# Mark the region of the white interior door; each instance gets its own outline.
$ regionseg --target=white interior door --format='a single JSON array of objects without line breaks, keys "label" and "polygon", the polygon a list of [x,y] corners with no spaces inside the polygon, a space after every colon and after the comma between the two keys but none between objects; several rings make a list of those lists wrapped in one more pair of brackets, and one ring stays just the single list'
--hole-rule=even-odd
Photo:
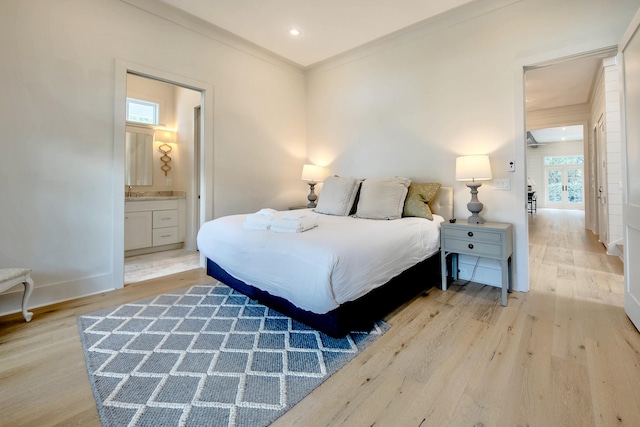
[{"label": "white interior door", "polygon": [[640,257],[640,170],[637,166],[640,161],[640,120],[636,119],[640,116],[640,36],[637,31],[640,24],[640,9],[632,21],[620,44],[620,55],[623,65],[623,87],[625,146],[623,150],[623,163],[625,171],[625,189],[623,201],[623,209],[625,285],[625,311],[636,327],[640,330],[640,265],[638,261]]}]

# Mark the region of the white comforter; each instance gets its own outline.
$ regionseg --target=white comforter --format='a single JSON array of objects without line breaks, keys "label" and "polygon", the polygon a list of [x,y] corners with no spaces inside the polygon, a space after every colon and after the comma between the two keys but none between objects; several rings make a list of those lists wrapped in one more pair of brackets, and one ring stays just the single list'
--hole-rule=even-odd
[{"label": "white comforter", "polygon": [[246,215],[232,215],[204,223],[197,236],[198,247],[202,254],[216,263],[232,276],[246,283],[285,299],[302,309],[321,314],[328,312],[343,303],[354,300],[388,281],[410,267],[425,259],[439,250],[440,224],[444,218],[434,215],[434,221],[418,218],[405,218],[394,220],[372,220],[319,214],[318,226],[302,233],[277,233],[261,230],[248,230],[242,227]]}]

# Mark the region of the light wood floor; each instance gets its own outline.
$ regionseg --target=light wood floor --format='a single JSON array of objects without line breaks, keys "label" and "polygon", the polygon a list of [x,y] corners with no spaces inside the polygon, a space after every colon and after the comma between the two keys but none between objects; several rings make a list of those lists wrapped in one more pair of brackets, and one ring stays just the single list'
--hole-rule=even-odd
[{"label": "light wood floor", "polygon": [[[273,424],[277,426],[592,426],[640,426],[640,335],[623,312],[623,267],[618,258],[605,255],[595,236],[584,230],[582,213],[539,209],[531,218],[530,241],[531,292],[510,294],[508,307],[501,307],[499,289],[480,285],[452,286],[446,293],[434,288],[388,318],[393,328]],[[48,426],[53,425],[100,426],[87,376],[75,316],[209,280],[201,269],[128,286],[122,290],[35,310],[34,320],[26,325],[19,315],[0,317],[0,425]]]}]

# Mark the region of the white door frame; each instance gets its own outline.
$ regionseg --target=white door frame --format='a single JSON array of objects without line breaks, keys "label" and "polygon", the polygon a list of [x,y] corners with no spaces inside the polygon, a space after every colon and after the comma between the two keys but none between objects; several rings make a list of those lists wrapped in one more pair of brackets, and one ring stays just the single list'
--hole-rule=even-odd
[{"label": "white door frame", "polygon": [[[117,289],[124,287],[124,203],[125,199],[124,172],[124,142],[126,115],[126,85],[127,74],[131,73],[176,85],[201,92],[201,104],[202,110],[200,159],[199,160],[200,173],[199,182],[201,193],[200,211],[198,228],[206,221],[213,218],[213,152],[213,85],[166,71],[122,60],[116,58],[115,65],[114,98],[113,173],[113,241],[112,263],[113,285]],[[205,264],[204,257],[200,256],[200,264],[203,268]]]},{"label": "white door frame", "polygon": [[201,224],[201,220],[200,209],[202,205],[201,200],[201,185],[204,179],[201,175],[202,173],[201,167],[202,133],[203,123],[202,106],[200,104],[194,108],[194,163],[195,167],[194,174],[194,183],[193,187],[195,191],[193,205],[193,210],[195,214],[194,222],[196,230],[193,236],[194,242],[197,250],[196,238],[197,232]]},{"label": "white door frame", "polygon": [[521,89],[514,92],[514,109],[517,113],[514,120],[514,157],[517,164],[522,165],[512,177],[512,187],[517,191],[514,195],[514,210],[518,213],[514,221],[515,235],[521,237],[526,243],[516,245],[515,251],[514,274],[518,281],[522,280],[525,283],[516,283],[516,290],[529,291],[529,253],[528,226],[529,216],[527,208],[526,157],[526,131],[525,70],[537,66],[547,65],[569,59],[582,57],[616,49],[618,46],[595,44],[589,45],[582,45],[580,50],[576,52],[575,47],[564,47],[557,50],[533,56],[517,59],[514,64],[514,86]]}]

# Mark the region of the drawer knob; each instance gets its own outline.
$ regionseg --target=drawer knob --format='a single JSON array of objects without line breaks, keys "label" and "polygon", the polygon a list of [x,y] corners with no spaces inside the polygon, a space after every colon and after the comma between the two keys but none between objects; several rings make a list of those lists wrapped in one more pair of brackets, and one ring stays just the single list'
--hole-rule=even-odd
[{"label": "drawer knob", "polygon": [[471,231],[469,231],[468,234],[469,237],[473,237],[473,232]]},{"label": "drawer knob", "polygon": [[468,243],[468,248],[471,249],[475,248],[474,247],[474,245],[470,243],[469,245]]}]

